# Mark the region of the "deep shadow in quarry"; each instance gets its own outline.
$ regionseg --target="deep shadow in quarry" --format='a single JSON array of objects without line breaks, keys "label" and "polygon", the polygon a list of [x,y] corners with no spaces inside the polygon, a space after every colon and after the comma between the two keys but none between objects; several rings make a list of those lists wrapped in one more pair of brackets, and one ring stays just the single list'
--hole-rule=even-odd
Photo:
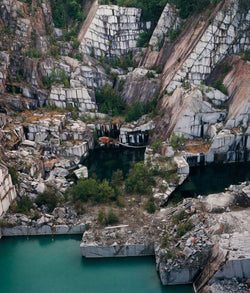
[{"label": "deep shadow in quarry", "polygon": [[91,151],[89,155],[83,162],[84,165],[88,167],[89,177],[93,176],[95,172],[97,179],[101,180],[106,179],[110,181],[112,176],[112,173],[118,169],[122,170],[124,178],[128,173],[130,166],[133,164],[144,160],[144,155],[145,149],[131,149],[120,147],[116,148],[104,148],[98,149]]},{"label": "deep shadow in quarry", "polygon": [[188,177],[181,186],[179,186],[171,196],[169,202],[176,203],[184,198],[191,197],[195,197],[199,195],[207,195],[209,194],[223,192],[225,188],[229,187],[231,185],[236,185],[242,182],[250,180],[250,162],[244,162],[242,163],[220,164],[215,164],[207,166],[194,167],[190,168],[190,173]]}]

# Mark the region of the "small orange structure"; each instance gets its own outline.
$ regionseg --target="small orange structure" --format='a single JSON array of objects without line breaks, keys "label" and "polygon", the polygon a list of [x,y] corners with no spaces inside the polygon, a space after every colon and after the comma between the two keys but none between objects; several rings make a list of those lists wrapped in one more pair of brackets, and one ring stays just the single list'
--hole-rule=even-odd
[{"label": "small orange structure", "polygon": [[109,143],[110,140],[109,137],[104,137],[106,136],[102,137],[101,138],[101,142],[103,143],[107,143],[105,144]]}]

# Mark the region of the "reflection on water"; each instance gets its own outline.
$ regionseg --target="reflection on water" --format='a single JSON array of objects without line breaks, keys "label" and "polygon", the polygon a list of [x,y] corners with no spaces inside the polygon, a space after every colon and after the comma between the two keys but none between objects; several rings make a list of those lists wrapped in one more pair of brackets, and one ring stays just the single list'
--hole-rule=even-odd
[{"label": "reflection on water", "polygon": [[139,162],[144,160],[144,153],[145,149],[127,149],[119,148],[117,149],[101,149],[92,151],[89,156],[84,160],[83,164],[88,167],[89,177],[90,177],[95,173],[98,179],[102,180],[104,179],[111,180],[112,172],[120,168],[123,172],[123,175],[126,176],[132,164]]}]

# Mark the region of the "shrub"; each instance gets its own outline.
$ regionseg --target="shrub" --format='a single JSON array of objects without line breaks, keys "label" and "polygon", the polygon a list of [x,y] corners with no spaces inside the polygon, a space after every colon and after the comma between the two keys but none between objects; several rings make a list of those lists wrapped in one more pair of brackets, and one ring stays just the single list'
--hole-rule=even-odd
[{"label": "shrub", "polygon": [[9,170],[9,174],[11,175],[12,182],[14,186],[15,185],[18,183],[18,172],[16,168],[15,167],[11,167],[7,170]]},{"label": "shrub", "polygon": [[185,139],[183,134],[180,136],[176,135],[175,132],[172,132],[172,134],[170,140],[170,146],[174,147],[172,148],[176,150],[182,149],[184,144],[185,144]]},{"label": "shrub", "polygon": [[82,200],[77,200],[74,205],[74,207],[78,215],[86,213],[85,212],[85,208],[82,202],[80,201]]},{"label": "shrub", "polygon": [[53,85],[59,83],[63,83],[64,85],[64,87],[68,88],[70,87],[69,82],[69,77],[66,73],[65,70],[55,69],[57,70],[52,70],[52,71],[48,76],[44,76],[43,75],[42,80],[44,87],[49,88]]},{"label": "shrub", "polygon": [[21,213],[25,214],[29,213],[30,209],[33,208],[33,204],[31,200],[30,200],[28,196],[23,196],[22,198],[17,201],[12,203],[10,209],[15,213]]},{"label": "shrub", "polygon": [[161,246],[163,247],[167,247],[167,246],[169,242],[169,234],[165,234],[161,241]]},{"label": "shrub", "polygon": [[157,115],[156,109],[157,103],[157,99],[155,96],[152,101],[147,100],[147,101],[143,108],[143,113],[146,114],[152,113],[153,115]]},{"label": "shrub", "polygon": [[157,207],[154,202],[154,200],[152,197],[148,202],[146,206],[146,209],[148,212],[153,214],[157,209]]},{"label": "shrub", "polygon": [[61,28],[65,28],[67,25],[67,20],[68,16],[71,20],[78,21],[76,22],[82,21],[83,17],[83,13],[82,13],[84,1],[76,0],[65,0],[67,1],[61,0],[50,0],[52,9],[53,16],[53,20],[56,27]]},{"label": "shrub", "polygon": [[161,145],[162,145],[162,142],[159,138],[152,146],[153,155],[154,154],[158,152]]},{"label": "shrub", "polygon": [[137,47],[147,47],[151,36],[151,32],[144,31],[144,32],[139,33],[139,38],[137,40]]},{"label": "shrub", "polygon": [[35,201],[35,203],[39,206],[46,205],[48,208],[50,212],[52,212],[59,202],[59,195],[57,194],[57,190],[51,186],[47,186],[44,192],[44,193],[38,195]]},{"label": "shrub", "polygon": [[173,217],[173,223],[176,224],[177,224],[181,221],[187,217],[187,215],[185,211],[183,209],[181,212]]},{"label": "shrub", "polygon": [[118,198],[121,194],[121,187],[123,183],[123,179],[124,181],[122,170],[118,169],[115,171],[113,171],[111,181],[111,185],[113,188],[115,192],[115,197]]},{"label": "shrub", "polygon": [[73,202],[77,202],[79,200],[83,202],[87,202],[88,200],[94,202],[108,202],[115,199],[115,191],[113,187],[109,184],[107,180],[104,180],[101,182],[95,179],[91,178],[87,179],[79,179],[76,185],[75,185],[71,188],[69,192],[70,192]]},{"label": "shrub", "polygon": [[136,164],[129,170],[129,174],[128,177],[125,182],[125,187],[126,191],[130,193],[147,194],[151,194],[152,192],[152,187],[155,183],[153,177],[151,173],[146,167],[143,162],[140,162]]},{"label": "shrub", "polygon": [[180,17],[184,19],[193,14],[198,12],[198,13],[205,9],[210,3],[210,0],[188,0],[190,1],[182,0],[176,0],[175,2],[178,9],[180,9],[179,13]]},{"label": "shrub", "polygon": [[97,220],[99,224],[104,225],[105,223],[106,213],[102,210],[100,210],[98,214],[98,219]]},{"label": "shrub", "polygon": [[[114,57],[111,59],[110,59],[109,63],[113,68],[117,68],[119,67],[125,70],[126,70],[130,67],[136,67],[136,61],[134,60],[133,59],[132,51],[129,51],[128,53],[119,57]],[[101,61],[103,60],[102,58]]]},{"label": "shrub", "polygon": [[114,189],[110,186],[107,180],[106,179],[99,183],[98,188],[98,193],[95,199],[98,202],[108,202],[110,200],[115,199],[115,193]]},{"label": "shrub", "polygon": [[185,223],[184,225],[184,223],[180,223],[177,229],[178,231],[179,236],[181,237],[186,234],[186,233],[192,229],[192,224],[189,222]]},{"label": "shrub", "polygon": [[71,188],[70,193],[72,196],[73,201],[82,200],[80,201],[87,202],[89,198],[90,199],[96,198],[98,194],[98,186],[97,181],[91,178],[89,179],[79,179],[76,185],[75,185]]},{"label": "shrub", "polygon": [[113,115],[121,115],[125,108],[125,105],[120,96],[116,94],[114,90],[110,85],[106,84],[102,89],[98,90],[96,90],[96,101],[99,107],[102,112],[107,114],[109,110],[112,110]]},{"label": "shrub", "polygon": [[171,28],[169,32],[169,38],[171,43],[174,42],[174,41],[179,35],[181,31],[180,32],[180,28],[174,29]]},{"label": "shrub", "polygon": [[154,78],[155,77],[153,73],[154,72],[149,71],[146,73],[146,77],[149,79]]},{"label": "shrub", "polygon": [[117,215],[112,208],[108,213],[108,215],[107,216],[105,212],[106,211],[100,210],[98,214],[98,218],[97,220],[100,225],[110,225],[117,224],[119,221],[119,219]]},{"label": "shrub", "polygon": [[123,90],[125,82],[125,79],[121,79],[118,86],[118,91],[121,92]]},{"label": "shrub", "polygon": [[34,48],[31,48],[25,51],[25,56],[32,58],[37,58],[37,59],[41,57],[41,53]]},{"label": "shrub", "polygon": [[243,60],[250,61],[250,50],[246,50],[243,54],[242,57]]},{"label": "shrub", "polygon": [[228,95],[228,93],[226,87],[224,85],[222,80],[220,79],[216,80],[212,85],[212,88],[213,86],[216,90],[217,89],[226,95]]},{"label": "shrub", "polygon": [[80,43],[77,38],[73,38],[72,46],[75,50],[76,49],[79,47]]},{"label": "shrub", "polygon": [[143,114],[143,108],[139,100],[137,99],[133,104],[129,110],[128,111],[125,118],[125,121],[128,122],[134,121],[139,119]]},{"label": "shrub", "polygon": [[107,218],[106,216],[105,223],[106,225],[110,225],[117,224],[119,221],[119,219],[116,213],[111,209],[108,213]]}]

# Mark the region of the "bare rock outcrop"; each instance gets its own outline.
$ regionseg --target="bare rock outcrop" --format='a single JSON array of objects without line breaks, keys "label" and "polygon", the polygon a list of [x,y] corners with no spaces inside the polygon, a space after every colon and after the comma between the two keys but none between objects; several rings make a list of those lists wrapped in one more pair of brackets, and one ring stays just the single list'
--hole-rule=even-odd
[{"label": "bare rock outcrop", "polygon": [[[121,89],[120,93],[123,99],[126,103],[131,104],[135,101],[135,97],[140,100],[141,103],[145,105],[147,101],[151,101],[155,97],[158,95],[160,88],[160,81],[158,75],[154,71],[141,68],[137,68],[130,72],[126,75],[121,75],[118,77],[117,90]],[[152,74],[152,77],[148,78],[148,74]]]}]

